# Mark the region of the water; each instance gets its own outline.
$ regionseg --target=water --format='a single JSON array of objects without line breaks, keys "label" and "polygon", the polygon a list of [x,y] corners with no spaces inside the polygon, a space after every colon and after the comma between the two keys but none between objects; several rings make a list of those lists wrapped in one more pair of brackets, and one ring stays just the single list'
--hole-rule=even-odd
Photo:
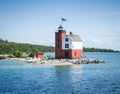
[{"label": "water", "polygon": [[101,59],[107,61],[107,63],[103,64],[87,64],[79,66],[46,66],[42,67],[24,63],[14,62],[1,60],[0,63],[0,94],[19,94],[17,93],[26,94],[120,94],[120,53],[84,53],[84,57],[85,56],[89,58]]}]

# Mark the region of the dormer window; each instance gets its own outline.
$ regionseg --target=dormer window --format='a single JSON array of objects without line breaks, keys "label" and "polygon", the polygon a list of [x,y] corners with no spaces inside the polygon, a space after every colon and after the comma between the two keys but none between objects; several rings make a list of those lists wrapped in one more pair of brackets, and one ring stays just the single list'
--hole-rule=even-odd
[{"label": "dormer window", "polygon": [[67,43],[69,39],[67,38],[65,38],[65,40]]}]

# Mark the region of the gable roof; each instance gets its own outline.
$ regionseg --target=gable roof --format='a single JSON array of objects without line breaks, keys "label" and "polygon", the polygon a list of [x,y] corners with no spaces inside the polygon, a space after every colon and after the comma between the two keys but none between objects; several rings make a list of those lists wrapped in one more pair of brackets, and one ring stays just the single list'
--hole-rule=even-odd
[{"label": "gable roof", "polygon": [[78,42],[83,42],[81,38],[80,39],[79,35],[65,35],[71,38],[73,40],[71,41]]}]

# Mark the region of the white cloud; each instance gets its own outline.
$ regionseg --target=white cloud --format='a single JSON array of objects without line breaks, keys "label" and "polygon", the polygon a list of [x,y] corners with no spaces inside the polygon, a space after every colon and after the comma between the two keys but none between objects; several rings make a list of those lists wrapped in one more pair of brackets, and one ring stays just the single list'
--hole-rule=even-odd
[{"label": "white cloud", "polygon": [[90,38],[90,41],[96,44],[101,45],[103,44],[103,39],[101,38],[93,37],[95,38]]},{"label": "white cloud", "polygon": [[120,37],[116,36],[118,37],[114,37],[114,34],[113,36],[99,37],[89,37],[84,39],[85,41],[84,42],[85,46],[90,47],[104,48],[111,49],[120,50]]},{"label": "white cloud", "polygon": [[[87,47],[91,47],[102,48],[113,49],[120,50],[120,32],[116,31],[115,31],[113,32],[112,32],[108,34],[98,35],[94,36],[90,36],[84,37],[82,38],[84,43],[84,46]],[[29,43],[41,45],[54,46],[55,46],[55,38],[53,37],[51,38],[43,38],[45,39],[41,38],[33,39],[27,42]]]},{"label": "white cloud", "polygon": [[40,45],[53,46],[54,46],[55,43],[54,42],[55,40],[51,38],[47,39],[33,39],[30,41],[28,42],[30,43]]}]

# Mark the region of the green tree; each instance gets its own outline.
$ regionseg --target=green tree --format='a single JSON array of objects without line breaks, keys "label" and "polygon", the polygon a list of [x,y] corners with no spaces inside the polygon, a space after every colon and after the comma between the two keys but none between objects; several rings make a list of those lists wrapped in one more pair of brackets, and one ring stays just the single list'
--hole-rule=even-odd
[{"label": "green tree", "polygon": [[22,53],[19,51],[14,51],[13,54],[14,56],[19,58],[22,57]]},{"label": "green tree", "polygon": [[31,57],[36,53],[32,52],[31,53],[30,52],[28,56]]}]

